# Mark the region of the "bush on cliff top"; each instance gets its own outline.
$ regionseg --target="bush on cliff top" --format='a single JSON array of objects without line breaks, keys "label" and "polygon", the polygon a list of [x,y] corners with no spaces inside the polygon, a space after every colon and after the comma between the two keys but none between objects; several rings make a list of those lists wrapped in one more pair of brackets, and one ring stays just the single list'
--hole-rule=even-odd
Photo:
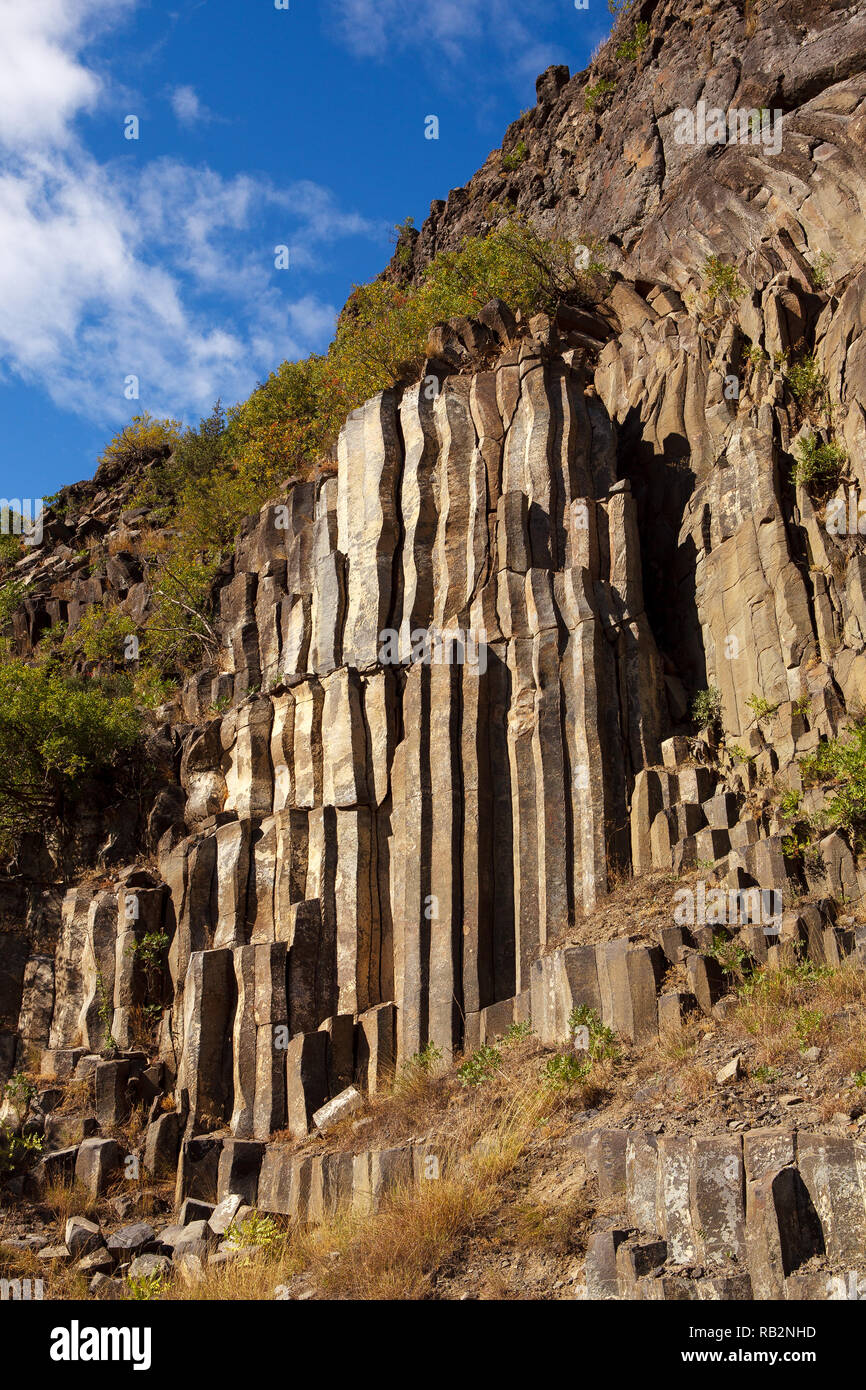
[{"label": "bush on cliff top", "polygon": [[46,823],[61,817],[65,805],[76,797],[83,780],[114,765],[120,751],[132,747],[139,733],[139,717],[131,699],[103,691],[97,683],[79,681],[47,665],[30,666],[16,659],[0,665],[0,853],[9,854],[23,831],[44,831]]},{"label": "bush on cliff top", "polygon": [[[471,316],[495,297],[527,315],[542,310],[551,312],[564,300],[590,302],[601,297],[607,279],[596,242],[591,244],[588,265],[578,264],[575,245],[563,238],[542,238],[526,221],[493,204],[487,216],[505,218],[490,234],[466,239],[459,251],[438,254],[417,285],[379,279],[354,289],[339,318],[328,353],[282,364],[244,401],[226,412],[218,401],[210,416],[184,431],[176,421],[140,414],[106,446],[99,463],[109,474],[134,468],[141,472],[133,503],[149,507],[154,524],[144,543],[152,603],[143,631],[117,610],[102,607],[91,612],[66,639],[54,633],[47,647],[72,665],[97,662],[129,677],[122,686],[140,698],[146,686],[158,701],[166,692],[164,684],[216,655],[218,645],[213,626],[213,581],[244,520],[292,478],[311,476],[332,447],[348,413],[396,381],[419,377],[425,359],[428,333],[435,323],[457,316]],[[135,631],[141,642],[139,663],[133,670],[124,664],[123,639]]]},{"label": "bush on cliff top", "polygon": [[419,374],[426,354],[427,335],[434,324],[455,316],[473,316],[490,300],[497,297],[526,314],[552,310],[566,298],[593,300],[604,285],[604,271],[596,255],[585,270],[576,267],[574,245],[564,238],[543,238],[524,220],[513,215],[489,235],[465,239],[460,251],[439,253],[430,263],[420,284],[406,286],[382,279],[354,288],[338,320],[336,336],[325,356],[313,356],[301,362],[284,363],[243,403],[230,412],[228,447],[238,471],[266,487],[287,476],[307,473],[336,438],[347,413],[396,381]]},{"label": "bush on cliff top", "polygon": [[[327,353],[281,364],[246,400],[225,412],[218,401],[211,416],[176,436],[171,454],[152,463],[134,500],[153,509],[157,521],[175,534],[152,539],[151,552],[154,611],[144,635],[143,659],[154,663],[161,675],[191,667],[212,646],[210,587],[218,566],[231,547],[242,519],[254,512],[290,478],[310,476],[336,440],[345,417],[366,400],[398,381],[421,374],[428,334],[434,324],[458,315],[471,316],[497,296],[525,314],[553,309],[566,298],[589,301],[600,296],[606,276],[594,243],[585,269],[577,266],[574,245],[564,238],[543,239],[527,222],[512,215],[488,236],[467,238],[458,252],[440,253],[429,265],[420,285],[404,285],[381,279],[355,287],[338,320],[335,337]],[[113,453],[124,443],[120,435]]]}]

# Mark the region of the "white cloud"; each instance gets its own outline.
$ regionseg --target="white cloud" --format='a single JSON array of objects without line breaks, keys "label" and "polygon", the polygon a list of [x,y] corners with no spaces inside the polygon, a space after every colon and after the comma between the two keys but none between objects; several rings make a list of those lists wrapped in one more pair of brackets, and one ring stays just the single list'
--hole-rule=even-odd
[{"label": "white cloud", "polygon": [[182,126],[193,126],[208,123],[214,119],[214,115],[201,101],[194,88],[188,85],[175,87],[170,95],[170,101],[175,117]]},{"label": "white cloud", "polygon": [[82,111],[92,109],[102,94],[103,84],[99,76],[81,65],[76,53],[101,27],[127,15],[131,7],[125,0],[0,0],[0,144],[30,147],[47,143],[66,144],[70,140],[69,122]]},{"label": "white cloud", "polygon": [[502,54],[509,74],[518,79],[536,75],[552,62],[563,61],[561,46],[537,42],[538,23],[549,16],[549,0],[522,0],[518,7],[513,0],[440,0],[424,8],[422,22],[416,0],[330,0],[331,23],[339,39],[359,58],[383,59],[393,50],[415,48],[447,58],[455,66],[467,60],[471,46],[481,44]]},{"label": "white cloud", "polygon": [[[241,397],[281,360],[324,346],[334,322],[336,309],[309,291],[293,301],[274,270],[273,239],[291,245],[293,266],[315,266],[317,248],[336,237],[377,235],[380,229],[338,207],[330,191],[306,182],[284,188],[245,174],[230,177],[168,157],[142,163],[126,154],[109,164],[99,164],[76,137],[73,120],[99,102],[104,84],[81,57],[92,27],[129,6],[101,0],[0,0],[0,337],[0,372],[45,388],[55,403],[103,424],[126,420],[135,407],[123,395],[125,377],[135,374],[141,382],[141,407],[169,414],[207,413],[217,395],[228,401]],[[190,87],[178,108],[190,113],[198,99]],[[14,62],[7,55],[20,38]]]}]

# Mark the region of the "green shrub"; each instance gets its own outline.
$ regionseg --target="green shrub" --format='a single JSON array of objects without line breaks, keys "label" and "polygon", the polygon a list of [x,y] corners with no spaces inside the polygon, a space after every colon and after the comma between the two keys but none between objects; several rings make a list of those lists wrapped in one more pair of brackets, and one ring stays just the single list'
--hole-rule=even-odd
[{"label": "green shrub", "polygon": [[188,534],[173,552],[162,540],[160,548],[152,550],[151,605],[144,632],[144,656],[162,678],[181,672],[218,655],[219,641],[213,623],[212,585],[220,562],[218,553],[197,553],[190,547]]},{"label": "green shrub", "polygon": [[33,1134],[18,1136],[8,1127],[2,1126],[0,1130],[0,1175],[6,1175],[17,1172],[28,1167],[36,1155],[41,1154],[43,1147],[43,1137]]},{"label": "green shrub", "polygon": [[37,1093],[37,1087],[24,1072],[18,1072],[9,1077],[4,1087],[4,1097],[11,1101],[19,1115],[19,1119],[23,1119],[26,1114],[31,1101]]},{"label": "green shrub", "polygon": [[607,1059],[616,1060],[619,1055],[615,1034],[608,1026],[604,1025],[598,1013],[586,1004],[574,1007],[569,1017],[568,1026],[569,1032],[572,1037],[579,1028],[586,1028],[588,1033],[588,1046],[585,1050],[592,1062]]},{"label": "green shrub", "polygon": [[104,664],[110,664],[119,669],[126,669],[126,639],[139,631],[132,619],[118,608],[103,604],[93,604],[85,609],[77,626],[64,634],[59,646],[59,653],[70,662],[76,660]]},{"label": "green shrub", "polygon": [[765,363],[769,361],[769,356],[767,352],[757,344],[751,343],[745,354],[745,359],[752,368],[757,369]]},{"label": "green shrub", "polygon": [[753,712],[757,721],[768,719],[776,712],[779,707],[779,702],[773,703],[754,693],[747,698],[745,703]]},{"label": "green shrub", "polygon": [[435,1070],[442,1061],[442,1051],[433,1042],[428,1042],[422,1050],[403,1062],[399,1073],[395,1081],[395,1091],[399,1093],[403,1089],[412,1087],[415,1083]]},{"label": "green shrub", "polygon": [[151,1275],[129,1276],[127,1280],[127,1296],[133,1301],[152,1301],[160,1299],[167,1286],[163,1278],[160,1274],[155,1273]]},{"label": "green shrub", "polygon": [[470,1055],[457,1069],[457,1075],[464,1087],[469,1085],[476,1086],[482,1084],[491,1078],[499,1067],[501,1060],[501,1054],[499,1050],[487,1044],[483,1044]]},{"label": "green shrub", "polygon": [[156,419],[147,411],[137,416],[107,444],[98,461],[100,467],[126,470],[146,463],[169,454],[180,440],[181,422],[170,418]]},{"label": "green shrub", "polygon": [[832,254],[825,251],[820,253],[810,267],[810,274],[813,286],[818,289],[824,289],[831,283],[830,271],[835,259]]},{"label": "green shrub", "polygon": [[267,1251],[277,1250],[285,1244],[285,1233],[272,1217],[254,1213],[238,1224],[233,1222],[228,1230],[226,1238],[230,1247],[234,1249],[240,1249],[248,1247],[259,1247]]},{"label": "green shrub", "polygon": [[564,1053],[548,1058],[543,1069],[542,1076],[546,1085],[553,1089],[564,1089],[576,1084],[584,1082],[589,1078],[592,1066],[591,1060],[581,1059],[576,1053]]},{"label": "green shrub", "polygon": [[795,447],[795,462],[791,470],[792,482],[825,493],[833,490],[838,483],[847,458],[846,452],[834,442],[821,442],[814,432],[799,439]]},{"label": "green shrub", "polygon": [[794,398],[804,412],[813,412],[828,405],[827,382],[819,368],[814,355],[806,354],[787,367],[787,382]]},{"label": "green shrub", "polygon": [[803,798],[803,793],[795,789],[789,789],[782,794],[779,800],[779,810],[781,815],[786,819],[793,819],[799,811]]},{"label": "green shrub", "polygon": [[639,21],[636,25],[632,38],[621,43],[615,51],[616,58],[620,61],[635,61],[643,50],[646,45],[649,34],[649,24],[645,21]]},{"label": "green shrub", "polygon": [[800,1008],[794,1024],[794,1032],[800,1044],[801,1051],[807,1050],[817,1039],[820,1034],[822,1025],[824,1021],[824,1015],[822,1011],[814,1009]]},{"label": "green shrub", "polygon": [[715,306],[720,306],[724,312],[730,313],[745,292],[745,287],[735,267],[723,261],[714,255],[710,255],[704,261],[704,287],[708,296]]},{"label": "green shrub", "polygon": [[691,714],[693,720],[699,728],[716,724],[721,717],[722,701],[721,692],[715,687],[709,687],[698,692],[692,701]]},{"label": "green shrub", "polygon": [[617,83],[613,79],[601,78],[595,83],[586,87],[584,97],[584,108],[586,112],[591,112],[612,93],[616,90]]},{"label": "green shrub", "polygon": [[850,734],[821,743],[815,753],[801,760],[800,765],[803,776],[810,783],[831,782],[835,784],[833,795],[824,810],[830,827],[849,829],[861,836],[866,822],[866,722],[858,725]]},{"label": "green shrub", "polygon": [[527,160],[529,156],[528,147],[524,141],[520,140],[513,150],[508,155],[503,155],[501,163],[502,169],[508,172],[513,172],[524,164]]},{"label": "green shrub", "polygon": [[12,565],[23,555],[23,543],[21,535],[14,532],[14,514],[7,513],[8,518],[5,529],[0,529],[0,571]]},{"label": "green shrub", "polygon": [[0,636],[10,623],[13,615],[20,606],[29,591],[30,585],[28,581],[18,580],[10,580],[0,586]]},{"label": "green shrub", "polygon": [[134,746],[141,722],[130,698],[108,695],[93,681],[85,683],[47,666],[30,666],[13,659],[0,666],[0,852],[9,853],[23,831],[44,831],[46,820],[61,818],[65,805],[77,795],[83,778],[114,766],[121,752]]},{"label": "green shrub", "polygon": [[531,1023],[527,1021],[512,1023],[506,1031],[501,1040],[503,1046],[512,1046],[531,1037],[533,1032]]},{"label": "green shrub", "polygon": [[738,940],[730,938],[725,932],[721,931],[714,934],[712,945],[708,952],[717,962],[724,973],[732,975],[739,979],[743,979],[751,960],[749,952]]}]

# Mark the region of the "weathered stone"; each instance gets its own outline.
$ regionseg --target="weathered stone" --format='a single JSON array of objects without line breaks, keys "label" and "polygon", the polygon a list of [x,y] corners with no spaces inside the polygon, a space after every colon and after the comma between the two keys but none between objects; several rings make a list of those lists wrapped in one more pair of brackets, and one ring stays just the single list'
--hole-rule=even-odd
[{"label": "weathered stone", "polygon": [[144,1253],[147,1247],[155,1242],[156,1234],[154,1230],[149,1224],[141,1222],[122,1227],[108,1236],[106,1243],[108,1250],[114,1257],[118,1261]]},{"label": "weathered stone", "polygon": [[220,1153],[217,1177],[217,1193],[218,1203],[222,1203],[229,1195],[238,1194],[245,1203],[255,1207],[258,1181],[264,1149],[263,1143],[234,1139],[225,1139]]},{"label": "weathered stone", "polygon": [[100,1248],[104,1243],[99,1225],[81,1216],[73,1216],[67,1219],[64,1236],[64,1243],[73,1257],[78,1259]]},{"label": "weathered stone", "polygon": [[121,1154],[117,1142],[112,1139],[91,1138],[86,1140],[79,1146],[75,1162],[75,1180],[94,1198],[101,1196],[115,1177],[121,1164]]},{"label": "weathered stone", "polygon": [[314,1112],[321,1108],[328,1096],[328,1074],[327,1059],[328,1039],[326,1034],[318,1032],[296,1036],[292,1039],[286,1052],[287,1121],[292,1134],[298,1137],[308,1133]]},{"label": "weathered stone", "polygon": [[393,1077],[396,1061],[396,1027],[395,1006],[391,1003],[385,1003],[363,1013],[357,1019],[355,1050],[356,1064],[356,1078],[360,1086],[370,1095],[382,1089]]},{"label": "weathered stone", "polygon": [[362,1107],[363,1099],[359,1091],[353,1086],[349,1086],[334,1097],[312,1115],[313,1124],[323,1134]]}]

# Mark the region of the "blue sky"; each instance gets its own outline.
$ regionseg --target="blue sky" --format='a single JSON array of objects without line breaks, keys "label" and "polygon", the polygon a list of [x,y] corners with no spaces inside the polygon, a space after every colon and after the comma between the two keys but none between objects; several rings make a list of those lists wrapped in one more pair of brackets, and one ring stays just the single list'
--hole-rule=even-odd
[{"label": "blue sky", "polygon": [[[373,278],[391,256],[393,224],[411,215],[420,227],[432,199],[465,182],[500,142],[507,124],[535,101],[534,77],[553,61],[579,71],[611,26],[606,0],[579,11],[571,0],[289,0],[288,10],[263,0],[0,0],[0,496],[37,498],[93,473],[101,446],[141,409],[194,422],[220,397],[226,405],[242,398],[282,360],[325,349],[350,286]],[[425,117],[439,116],[439,140],[424,139]],[[277,246],[289,246],[290,269],[275,269]],[[138,139],[125,139],[129,116],[138,119]]]}]

